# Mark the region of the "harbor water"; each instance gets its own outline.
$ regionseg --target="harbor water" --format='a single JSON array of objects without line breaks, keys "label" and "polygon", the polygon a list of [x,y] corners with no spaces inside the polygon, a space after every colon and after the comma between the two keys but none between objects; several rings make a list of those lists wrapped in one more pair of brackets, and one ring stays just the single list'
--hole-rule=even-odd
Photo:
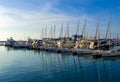
[{"label": "harbor water", "polygon": [[67,53],[61,54],[63,53],[50,52],[34,50],[18,49],[9,48],[9,47],[0,46],[0,82],[120,82],[120,58],[116,57],[117,58],[105,58],[95,59],[91,56],[93,55],[83,55],[85,54],[77,55],[73,55],[69,53]]}]

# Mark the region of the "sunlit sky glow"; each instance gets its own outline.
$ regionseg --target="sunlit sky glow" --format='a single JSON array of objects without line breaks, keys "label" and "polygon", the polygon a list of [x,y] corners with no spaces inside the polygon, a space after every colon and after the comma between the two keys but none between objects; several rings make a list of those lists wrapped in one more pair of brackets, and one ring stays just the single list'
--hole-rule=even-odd
[{"label": "sunlit sky glow", "polygon": [[41,29],[47,27],[48,34],[49,34],[51,26],[55,24],[57,28],[56,33],[57,36],[59,33],[60,28],[63,23],[65,31],[67,23],[68,21],[70,25],[70,33],[73,34],[76,32],[77,25],[77,21],[80,20],[80,34],[84,23],[84,21],[85,17],[87,20],[86,31],[87,29],[88,35],[93,36],[95,35],[95,32],[97,24],[98,16],[100,16],[100,26],[101,36],[104,37],[107,27],[110,14],[112,14],[112,21],[111,25],[112,31],[112,36],[114,36],[115,37],[118,32],[119,34],[120,26],[119,20],[120,22],[120,0],[77,0],[0,0],[0,40],[6,40],[6,38],[12,37],[17,40],[23,40],[27,38],[27,37],[36,38],[40,38],[41,33]]}]

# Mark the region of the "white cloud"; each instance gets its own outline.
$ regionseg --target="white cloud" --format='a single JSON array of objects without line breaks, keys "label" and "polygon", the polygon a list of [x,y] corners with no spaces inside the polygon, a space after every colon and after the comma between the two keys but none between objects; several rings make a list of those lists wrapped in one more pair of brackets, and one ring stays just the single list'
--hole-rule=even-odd
[{"label": "white cloud", "polygon": [[[58,26],[57,27],[60,27],[62,23],[63,25],[64,23],[65,30],[66,28],[66,23],[69,22],[70,22],[70,26],[71,30],[70,28],[72,34],[75,33],[76,28],[77,26],[77,22],[79,18],[80,20],[80,29],[82,29],[84,22],[85,17],[87,20],[87,27],[85,27],[89,30],[90,29],[96,28],[96,24],[93,25],[94,22],[95,24],[95,19],[94,19],[91,17],[90,17],[86,14],[78,16],[73,16],[68,13],[66,13],[57,9],[54,9],[60,13],[48,12],[52,9],[53,9],[51,4],[50,3],[48,4],[44,7],[44,11],[40,10],[42,11],[37,10],[39,11],[34,10],[36,11],[30,11],[22,10],[14,8],[10,8],[2,6],[0,6],[0,32],[1,30],[0,38],[2,39],[6,39],[6,38],[11,36],[15,38],[16,39],[23,39],[24,35],[25,32],[26,36],[31,36],[33,38],[39,38],[41,33],[39,32],[41,32],[41,28],[44,27],[48,27],[48,31],[50,26],[54,24]],[[61,28],[58,28],[57,32],[58,31],[59,32],[59,29]],[[60,33],[58,33],[56,33],[58,34]]]}]

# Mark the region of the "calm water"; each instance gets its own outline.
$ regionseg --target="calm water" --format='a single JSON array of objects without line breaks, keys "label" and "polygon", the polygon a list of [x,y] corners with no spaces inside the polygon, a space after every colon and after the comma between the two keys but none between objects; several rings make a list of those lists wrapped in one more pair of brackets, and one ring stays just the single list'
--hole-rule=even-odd
[{"label": "calm water", "polygon": [[15,49],[10,48],[0,47],[0,82],[120,82],[120,58],[112,58],[102,59],[104,58],[98,59],[93,59],[91,55],[86,56],[80,55],[82,56],[74,56],[70,54],[63,54],[51,53],[43,51],[26,50],[20,49],[15,50]]}]

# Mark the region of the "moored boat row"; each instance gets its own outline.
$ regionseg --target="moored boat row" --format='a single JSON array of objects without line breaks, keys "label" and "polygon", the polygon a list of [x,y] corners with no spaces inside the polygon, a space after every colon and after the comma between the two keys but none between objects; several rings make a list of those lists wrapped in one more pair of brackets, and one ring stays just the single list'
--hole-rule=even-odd
[{"label": "moored boat row", "polygon": [[[51,28],[50,33],[51,33],[50,37],[44,37],[42,36],[42,40],[38,39],[34,39],[28,38],[28,40],[26,41],[15,41],[12,37],[5,42],[5,46],[10,46],[16,48],[34,49],[39,50],[45,50],[50,52],[53,51],[60,53],[71,53],[75,55],[86,54],[92,54],[94,58],[95,57],[96,57],[114,56],[114,55],[118,56],[119,52],[120,54],[119,50],[115,51],[112,51],[111,49],[116,46],[120,46],[119,43],[120,45],[120,41],[119,39],[115,40],[117,39],[113,39],[110,37],[108,37],[108,35],[110,31],[110,21],[109,21],[107,30],[106,35],[106,37],[104,38],[100,38],[99,22],[99,18],[98,17],[98,22],[96,30],[95,35],[93,38],[86,36],[86,29],[85,31],[86,27],[86,20],[85,18],[85,23],[82,30],[82,34],[80,36],[79,31],[79,21],[78,24],[77,31],[74,35],[70,37],[69,34],[69,23],[67,24],[67,28],[65,34],[65,36],[64,37],[62,33],[63,29],[63,25],[62,24],[60,35],[57,39],[55,36],[55,31],[56,27],[54,25],[54,28]],[[42,33],[42,35],[44,35],[46,34],[46,32],[44,32],[45,34],[43,34],[43,32]],[[110,55],[107,55],[108,54]]]},{"label": "moored boat row", "polygon": [[[9,46],[15,48],[20,48],[29,49],[44,50],[49,52],[53,52],[54,50],[54,52],[63,53],[70,53],[74,55],[84,55],[82,54],[86,55],[84,54],[94,55],[92,56],[96,58],[103,57],[118,56],[120,56],[120,46],[112,46],[114,47],[108,50],[95,49],[85,48],[81,49],[83,48],[76,48],[76,45],[74,45],[74,46],[70,48],[67,46],[67,47],[63,45],[59,44],[58,45],[56,44],[58,46],[49,45],[49,47],[47,43],[47,45],[41,40],[33,40],[31,39],[27,41],[16,41],[12,39],[12,40],[11,42],[10,40],[9,40],[10,42],[8,42],[8,40],[6,44],[4,45],[7,46]],[[12,44],[6,45],[8,44],[7,43],[8,43],[12,42],[11,43],[12,43]],[[15,42],[13,45],[13,43],[12,41],[14,41]]]}]

